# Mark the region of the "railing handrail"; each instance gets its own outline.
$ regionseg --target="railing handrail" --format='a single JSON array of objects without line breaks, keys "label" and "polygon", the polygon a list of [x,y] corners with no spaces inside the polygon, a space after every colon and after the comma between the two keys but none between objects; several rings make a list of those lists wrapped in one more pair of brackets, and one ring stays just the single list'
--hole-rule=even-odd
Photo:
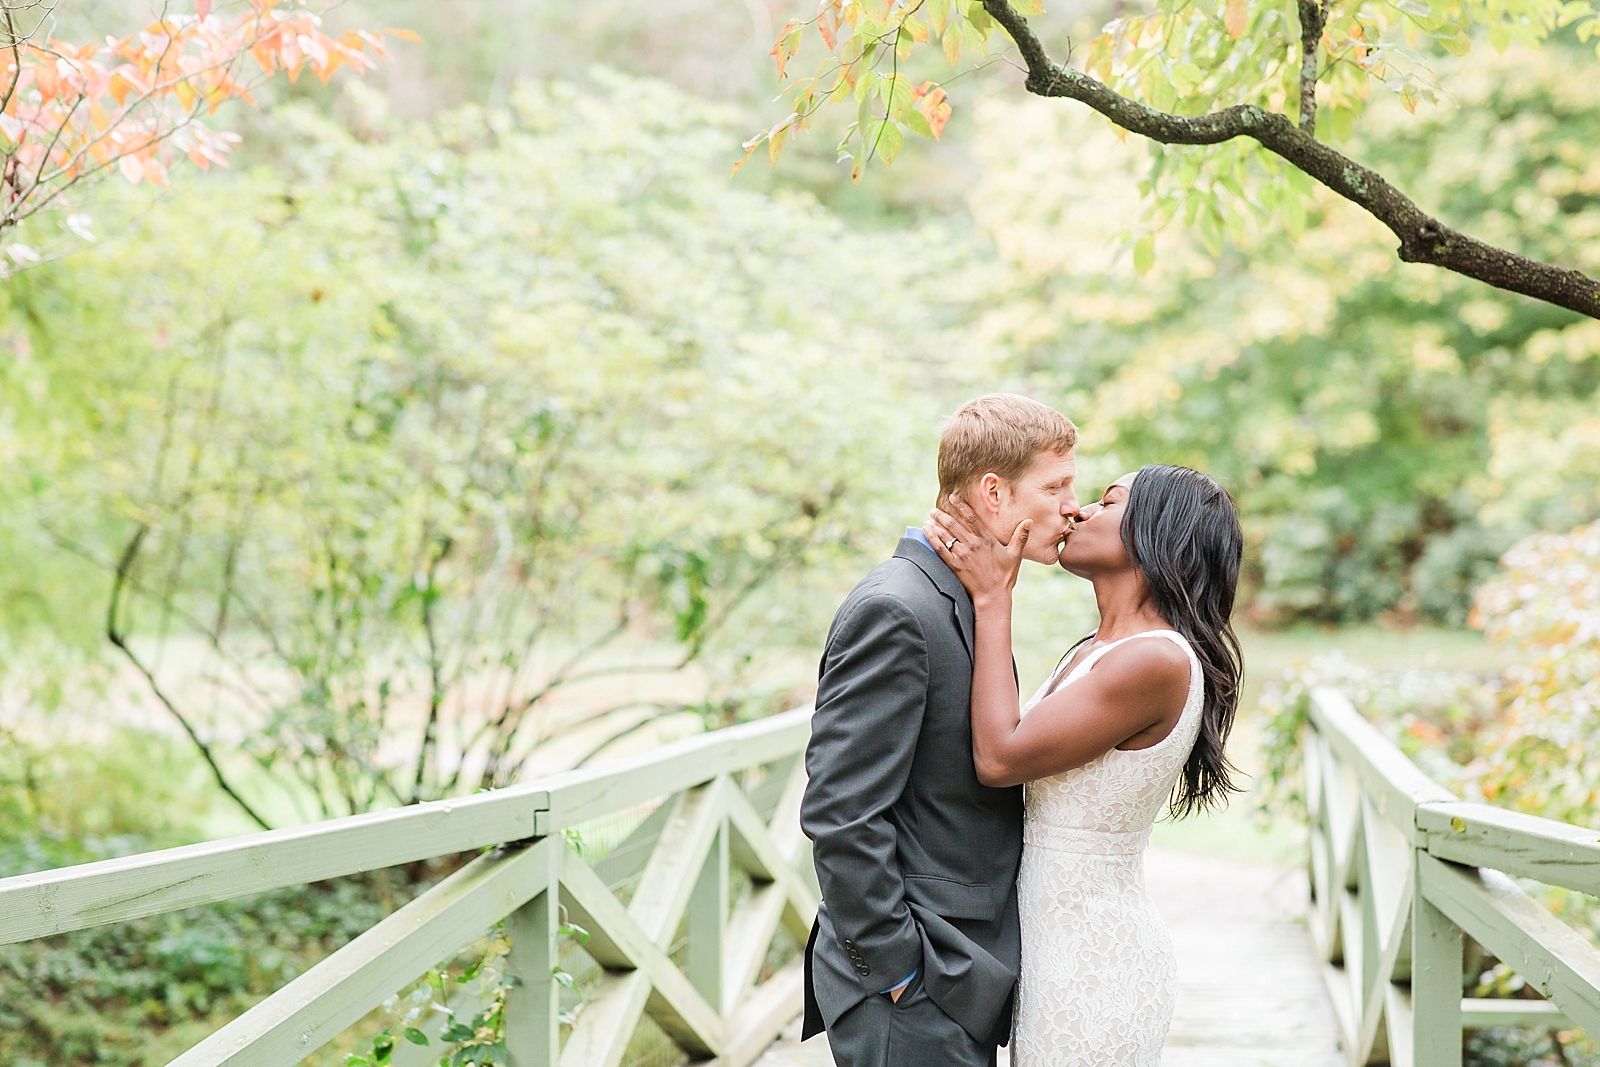
[{"label": "railing handrail", "polygon": [[[1600,1035],[1600,950],[1530,897],[1508,874],[1600,896],[1600,835],[1595,830],[1459,799],[1426,776],[1335,689],[1313,691],[1304,748],[1313,904],[1311,924],[1350,1067],[1384,1063],[1404,1067],[1462,1067],[1462,1030],[1488,1026],[1535,1025],[1551,1029],[1583,1028]],[[1464,997],[1464,936],[1513,969],[1543,1000]]]},{"label": "railing handrail", "polygon": [[803,747],[810,730],[810,708],[798,708],[774,716],[680,740],[643,754],[483,793],[0,879],[0,945],[232,899],[265,891],[553,834],[584,821],[711,781],[724,773],[782,758]]},{"label": "railing handrail", "polygon": [[[1417,847],[1440,859],[1480,867],[1600,896],[1600,833],[1592,829],[1459,798],[1427,777],[1396,745],[1358,714],[1347,698],[1336,690],[1320,689],[1312,694],[1311,719],[1320,732],[1340,749],[1339,754],[1356,765],[1357,773],[1373,792],[1375,804],[1388,821],[1413,838]],[[1384,798],[1391,800],[1391,807],[1381,805]]]}]

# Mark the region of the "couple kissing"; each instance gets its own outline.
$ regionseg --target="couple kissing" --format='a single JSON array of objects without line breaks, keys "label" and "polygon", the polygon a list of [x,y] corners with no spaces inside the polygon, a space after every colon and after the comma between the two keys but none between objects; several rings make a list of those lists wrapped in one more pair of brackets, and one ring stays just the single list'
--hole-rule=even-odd
[{"label": "couple kissing", "polygon": [[[825,1029],[838,1067],[986,1067],[1009,1042],[1014,1067],[1157,1067],[1173,1013],[1176,976],[1171,940],[1144,887],[1143,851],[1163,806],[1180,816],[1218,804],[1233,788],[1224,750],[1238,700],[1242,662],[1230,620],[1242,555],[1242,537],[1232,500],[1214,480],[1189,468],[1151,465],[1117,479],[1098,501],[1080,507],[1075,488],[1077,429],[1062,413],[1020,395],[990,394],[963,405],[944,427],[938,454],[939,505],[844,599],[827,637],[821,664],[801,819],[812,848],[823,899],[806,951],[805,1038]],[[1092,583],[1100,614],[1098,629],[1070,647],[1052,676],[1023,704],[1012,654],[1012,592],[1023,560],[1060,567]],[[1021,624],[1049,629],[1046,617]]]}]

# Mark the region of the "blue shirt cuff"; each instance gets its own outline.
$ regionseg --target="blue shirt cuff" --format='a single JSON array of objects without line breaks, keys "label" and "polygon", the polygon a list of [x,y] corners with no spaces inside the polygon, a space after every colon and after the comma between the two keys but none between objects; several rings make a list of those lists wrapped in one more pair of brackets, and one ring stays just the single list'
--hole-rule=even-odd
[{"label": "blue shirt cuff", "polygon": [[881,995],[887,995],[902,989],[910,983],[920,972],[920,968],[915,970],[904,980],[889,988],[881,991]]}]

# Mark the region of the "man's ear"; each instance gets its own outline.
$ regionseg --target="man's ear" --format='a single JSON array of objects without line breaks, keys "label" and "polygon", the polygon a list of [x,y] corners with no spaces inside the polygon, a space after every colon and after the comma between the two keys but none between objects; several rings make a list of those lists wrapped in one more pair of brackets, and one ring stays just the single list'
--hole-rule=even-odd
[{"label": "man's ear", "polygon": [[1001,502],[1001,493],[1002,481],[998,475],[991,471],[982,475],[973,487],[975,499],[968,502],[975,511],[982,510],[997,511]]}]

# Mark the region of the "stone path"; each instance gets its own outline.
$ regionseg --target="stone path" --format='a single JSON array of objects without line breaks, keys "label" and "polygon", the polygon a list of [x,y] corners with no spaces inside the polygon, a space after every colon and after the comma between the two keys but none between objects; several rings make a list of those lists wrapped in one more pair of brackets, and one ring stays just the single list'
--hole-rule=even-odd
[{"label": "stone path", "polygon": [[[1307,905],[1304,873],[1214,857],[1153,850],[1146,855],[1150,890],[1170,927],[1178,958],[1179,985],[1176,1015],[1161,1067],[1345,1067],[1337,1046],[1335,1023],[1302,916]],[[824,1036],[800,1045],[798,1019],[758,1062],[756,1067],[832,1067]]]}]

